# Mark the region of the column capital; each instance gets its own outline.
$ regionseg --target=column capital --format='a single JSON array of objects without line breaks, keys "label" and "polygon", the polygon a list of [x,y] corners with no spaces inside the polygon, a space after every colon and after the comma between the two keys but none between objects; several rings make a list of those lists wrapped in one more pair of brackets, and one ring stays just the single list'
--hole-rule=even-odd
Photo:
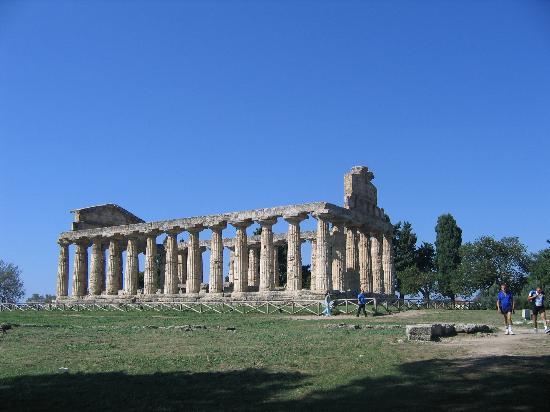
[{"label": "column capital", "polygon": [[263,217],[256,220],[257,223],[262,227],[270,227],[277,223],[278,218],[276,217],[278,216],[274,216],[270,217]]},{"label": "column capital", "polygon": [[315,219],[325,221],[332,221],[334,218],[333,214],[325,212],[313,212],[312,215]]},{"label": "column capital", "polygon": [[242,219],[238,220],[230,221],[229,223],[233,226],[240,229],[245,229],[251,225],[253,224],[252,219]]},{"label": "column capital", "polygon": [[57,240],[58,245],[61,246],[68,246],[72,243],[67,239],[61,238]]},{"label": "column capital", "polygon": [[283,215],[283,219],[286,221],[290,223],[298,223],[308,218],[308,213],[304,212],[303,213],[289,214]]},{"label": "column capital", "polygon": [[178,226],[171,228],[164,231],[164,233],[168,234],[169,235],[176,235],[176,236],[183,231],[179,226]]},{"label": "column capital", "polygon": [[203,225],[199,224],[191,226],[185,228],[185,232],[186,231],[192,234],[196,234],[203,230],[204,230],[205,227]]},{"label": "column capital", "polygon": [[143,236],[148,237],[156,237],[163,232],[157,229],[148,229],[150,230],[145,230],[139,233]]},{"label": "column capital", "polygon": [[225,221],[219,221],[221,222],[216,222],[208,225],[207,228],[213,231],[220,231],[226,228],[227,226],[227,222]]}]

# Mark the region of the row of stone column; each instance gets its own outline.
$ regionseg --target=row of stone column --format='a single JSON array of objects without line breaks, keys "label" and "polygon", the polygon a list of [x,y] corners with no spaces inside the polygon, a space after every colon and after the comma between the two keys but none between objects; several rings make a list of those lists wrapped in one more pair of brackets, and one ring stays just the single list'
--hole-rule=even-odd
[{"label": "row of stone column", "polygon": [[[320,292],[331,290],[347,290],[355,286],[353,280],[358,277],[361,289],[374,293],[393,293],[393,262],[391,243],[391,234],[368,233],[359,228],[345,226],[345,222],[332,219],[328,216],[316,215],[317,223],[316,238],[312,240],[311,289]],[[126,238],[126,256],[123,285],[121,285],[122,273],[122,251],[120,238],[95,238],[91,240],[91,260],[88,273],[88,250],[90,240],[75,242],[75,252],[72,291],[72,296],[99,295],[104,290],[107,295],[117,295],[122,288],[125,295],[136,295],[138,286],[138,243],[144,235],[135,234]],[[251,219],[231,223],[236,229],[234,247],[230,254],[230,280],[233,284],[233,292],[239,293],[248,291],[249,286],[257,286],[260,292],[270,291],[279,286],[278,260],[277,249],[274,245],[272,227],[277,221],[276,217],[257,220],[261,227],[259,257],[253,249],[248,247],[246,230],[252,223]],[[166,232],[164,294],[178,294],[180,281],[185,284],[186,293],[199,293],[202,280],[202,253],[199,241],[199,233],[205,227],[197,226],[185,229],[189,234],[189,241],[185,250],[178,254],[177,236],[182,230],[175,229]],[[302,270],[300,222],[308,217],[306,213],[283,217],[289,223],[287,235],[287,291],[302,290]],[[212,232],[211,242],[209,293],[219,293],[223,292],[223,241],[222,232],[227,226],[226,222],[208,227]],[[156,238],[161,232],[145,233],[146,244],[143,294],[156,294],[156,259],[157,251]],[[60,248],[57,288],[57,296],[67,296],[69,271],[68,242],[60,241]],[[107,271],[105,276],[104,249],[108,242],[109,253]]]}]

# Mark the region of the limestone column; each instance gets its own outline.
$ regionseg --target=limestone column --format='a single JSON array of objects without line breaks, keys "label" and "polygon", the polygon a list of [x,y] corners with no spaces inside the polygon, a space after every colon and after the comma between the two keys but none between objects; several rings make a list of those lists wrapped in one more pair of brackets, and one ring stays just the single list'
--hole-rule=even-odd
[{"label": "limestone column", "polygon": [[359,275],[358,252],[357,244],[356,240],[357,234],[357,229],[354,227],[348,227],[346,230],[346,270],[344,280],[344,288],[347,290],[355,290],[360,288]]},{"label": "limestone column", "polygon": [[393,294],[394,292],[392,273],[392,234],[387,232],[383,234],[382,260],[383,264],[384,284],[384,292],[387,294]]},{"label": "limestone column", "polygon": [[289,216],[284,216],[284,219],[288,222],[287,241],[288,248],[287,255],[287,282],[286,291],[296,291],[302,289],[302,272],[301,249],[300,223],[308,215],[299,214],[301,215]]},{"label": "limestone column", "polygon": [[375,293],[384,293],[383,275],[382,260],[381,258],[382,254],[381,235],[378,233],[373,233],[370,240],[371,242],[372,276],[372,291]]},{"label": "limestone column", "polygon": [[187,229],[189,233],[188,259],[187,264],[188,274],[186,286],[186,293],[200,293],[201,276],[202,254],[200,248],[199,237],[199,233],[203,228],[198,226]]},{"label": "limestone column", "polygon": [[315,289],[319,292],[325,292],[332,289],[331,269],[330,256],[330,246],[329,241],[330,239],[329,224],[326,216],[322,215],[313,215],[317,220],[317,226],[316,241],[317,245],[316,256],[316,273],[315,277],[316,285]]},{"label": "limestone column", "polygon": [[257,221],[261,227],[260,261],[259,280],[259,291],[266,291],[273,290],[274,284],[274,264],[273,260],[274,256],[273,235],[272,227],[276,222],[278,218],[270,218]]},{"label": "limestone column", "polygon": [[316,259],[317,253],[317,243],[316,239],[311,239],[311,258],[310,269],[311,275],[310,290],[316,290],[316,280],[315,282],[317,270],[316,268],[317,258]]},{"label": "limestone column", "polygon": [[128,238],[127,242],[126,259],[124,278],[124,293],[131,296],[137,294],[139,264],[138,259],[138,239],[132,236]]},{"label": "limestone column", "polygon": [[89,295],[100,295],[103,287],[104,267],[105,266],[104,261],[103,246],[102,248],[101,238],[97,237],[92,240],[92,245],[90,266],[89,285]]},{"label": "limestone column", "polygon": [[75,253],[73,271],[73,288],[72,292],[73,296],[83,297],[87,294],[88,263],[88,254],[87,249],[88,245],[86,241],[80,241],[75,244]]},{"label": "limestone column", "polygon": [[346,290],[344,283],[344,279],[346,267],[346,236],[344,230],[344,222],[337,221],[333,222],[332,241],[332,277],[333,289],[341,291]]},{"label": "limestone column", "polygon": [[236,229],[235,246],[234,259],[235,257],[234,270],[234,292],[246,292],[248,284],[248,252],[246,228],[251,224],[251,220],[245,220],[232,223]]},{"label": "limestone column", "polygon": [[157,253],[156,234],[149,233],[147,236],[146,245],[145,267],[144,276],[144,294],[149,294],[147,295],[155,294],[157,289],[157,283],[156,279],[157,275],[156,258]]},{"label": "limestone column", "polygon": [[234,247],[228,247],[229,251],[229,268],[228,273],[229,281],[230,283],[234,283],[234,266],[235,260],[234,251]]},{"label": "limestone column", "polygon": [[165,256],[165,275],[164,294],[178,294],[178,272],[177,274],[178,267],[177,244],[177,238],[178,230],[171,230],[167,232]]},{"label": "limestone column", "polygon": [[248,251],[248,283],[247,281],[249,287],[254,287],[259,286],[259,259],[257,247],[249,246]]},{"label": "limestone column", "polygon": [[279,246],[274,244],[273,249],[273,286],[275,287],[279,287],[280,285],[280,281],[279,260]]},{"label": "limestone column", "polygon": [[202,245],[199,249],[200,255],[199,253],[199,258],[198,262],[199,266],[199,285],[203,283],[204,283],[204,271],[203,258],[203,254],[207,249],[207,247],[203,246]]},{"label": "limestone column", "polygon": [[365,291],[369,293],[373,292],[372,274],[371,267],[371,260],[369,238],[369,233],[362,229],[358,230],[359,237],[358,246],[359,274],[360,288]]},{"label": "limestone column", "polygon": [[109,256],[107,274],[107,278],[106,293],[109,295],[117,295],[121,285],[122,271],[122,264],[121,251],[118,239],[111,238],[109,244]]},{"label": "limestone column", "polygon": [[69,243],[61,239],[58,243],[60,247],[58,263],[57,282],[56,293],[57,297],[66,296],[68,295],[68,289],[69,267]]},{"label": "limestone column", "polygon": [[223,292],[223,242],[222,231],[226,228],[226,223],[221,223],[210,227],[212,232],[211,243],[210,266],[209,281],[209,293],[219,293]]}]

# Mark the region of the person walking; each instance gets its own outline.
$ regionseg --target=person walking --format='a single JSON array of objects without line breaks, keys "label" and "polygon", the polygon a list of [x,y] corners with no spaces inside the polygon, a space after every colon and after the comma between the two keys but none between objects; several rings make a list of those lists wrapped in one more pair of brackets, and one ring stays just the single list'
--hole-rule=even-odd
[{"label": "person walking", "polygon": [[514,332],[512,330],[512,314],[515,310],[515,305],[512,292],[509,289],[506,283],[501,283],[501,289],[498,294],[496,303],[497,305],[497,310],[502,314],[504,318],[505,330],[505,335],[514,335]]},{"label": "person walking", "polygon": [[532,305],[532,318],[534,325],[534,332],[537,333],[538,332],[537,323],[537,318],[539,314],[543,323],[545,333],[550,333],[550,329],[548,329],[548,322],[545,315],[545,304],[544,300],[545,298],[544,291],[538,286],[535,290],[531,290],[528,295],[528,300]]},{"label": "person walking", "polygon": [[332,315],[332,302],[331,297],[329,292],[327,291],[325,294],[324,303],[325,307],[322,313],[323,313],[324,316],[329,317]]},{"label": "person walking", "polygon": [[366,292],[363,290],[361,290],[357,297],[358,303],[358,307],[356,317],[360,317],[359,316],[362,310],[363,312],[365,317],[367,317],[366,308],[365,310],[366,303],[366,299],[364,293]]}]

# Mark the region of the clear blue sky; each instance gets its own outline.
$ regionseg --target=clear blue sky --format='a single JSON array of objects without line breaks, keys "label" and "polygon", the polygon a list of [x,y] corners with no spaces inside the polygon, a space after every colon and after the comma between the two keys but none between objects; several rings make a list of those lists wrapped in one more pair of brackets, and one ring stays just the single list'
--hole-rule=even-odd
[{"label": "clear blue sky", "polygon": [[550,1],[399,1],[138,2],[0,1],[0,258],[21,266],[27,292],[54,293],[59,232],[70,228],[70,209],[105,203],[117,203],[148,221],[319,200],[343,203],[343,175],[352,165],[366,165],[374,171],[381,204],[395,221],[411,220],[420,240],[433,241],[436,216],[450,211],[462,228],[465,242],[482,235],[519,236],[532,252],[541,249],[550,235],[549,203],[550,108]]}]

